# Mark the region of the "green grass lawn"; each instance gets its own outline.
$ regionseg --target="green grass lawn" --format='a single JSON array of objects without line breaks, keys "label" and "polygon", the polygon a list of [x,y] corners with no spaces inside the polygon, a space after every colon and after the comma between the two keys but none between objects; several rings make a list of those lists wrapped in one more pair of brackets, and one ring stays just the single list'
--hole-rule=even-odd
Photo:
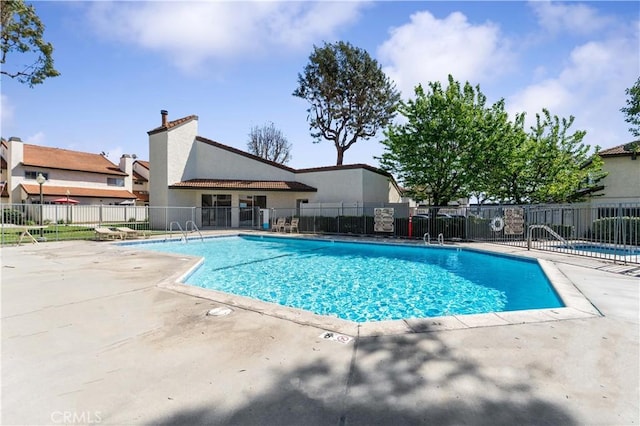
[{"label": "green grass lawn", "polygon": [[[48,241],[75,240],[82,239],[86,240],[95,239],[94,226],[84,226],[57,224],[52,224],[43,229],[33,229],[29,231],[37,240],[41,235]],[[4,245],[16,244],[22,231],[9,228],[2,228],[2,232],[0,236],[1,243]],[[147,224],[116,223],[114,224],[103,224],[100,226],[109,227],[114,227],[127,226],[133,229],[144,230],[150,234],[159,234],[163,232],[147,231]],[[23,239],[22,243],[29,242],[27,239]]]}]

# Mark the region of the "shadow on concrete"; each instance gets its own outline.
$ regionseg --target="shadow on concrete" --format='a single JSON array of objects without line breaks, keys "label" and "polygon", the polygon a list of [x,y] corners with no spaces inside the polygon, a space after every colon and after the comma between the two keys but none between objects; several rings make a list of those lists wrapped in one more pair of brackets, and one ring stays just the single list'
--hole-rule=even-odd
[{"label": "shadow on concrete", "polygon": [[420,334],[361,338],[354,341],[353,356],[349,368],[333,366],[324,361],[316,361],[290,371],[277,370],[279,380],[264,393],[248,400],[240,407],[232,412],[222,412],[213,401],[206,407],[178,412],[167,418],[159,418],[150,423],[154,425],[409,425],[484,425],[545,424],[570,426],[578,423],[563,408],[539,397],[527,382],[528,373],[501,375],[499,371],[485,371],[471,359],[458,356],[438,338],[439,333],[428,332]]}]

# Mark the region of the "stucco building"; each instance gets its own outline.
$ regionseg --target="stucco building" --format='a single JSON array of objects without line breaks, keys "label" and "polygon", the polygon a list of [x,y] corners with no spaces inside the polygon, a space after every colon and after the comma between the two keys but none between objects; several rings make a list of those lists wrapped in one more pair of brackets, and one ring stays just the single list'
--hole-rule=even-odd
[{"label": "stucco building", "polygon": [[[20,138],[12,137],[7,141],[2,141],[0,152],[2,158],[3,203],[31,204],[40,202],[40,190],[42,189],[43,202],[47,204],[69,197],[83,204],[111,204],[134,203],[136,197],[132,192],[133,157],[124,154],[117,166],[102,155],[23,143]],[[41,187],[36,178],[41,174],[46,179]]]},{"label": "stucco building", "polygon": [[593,198],[593,202],[598,203],[640,203],[640,140],[606,149],[598,152],[603,161],[603,170],[608,174],[601,182],[603,189],[597,193],[597,197]]},{"label": "stucco building", "polygon": [[198,118],[195,114],[169,122],[167,111],[161,111],[161,126],[148,132],[149,138],[149,159],[150,163],[149,196],[151,206],[182,206],[202,209],[202,213],[196,220],[201,221],[201,226],[239,226],[246,219],[242,212],[257,208],[266,209],[295,209],[299,212],[300,206],[317,203],[338,203],[363,206],[376,204],[380,206],[401,202],[400,189],[391,175],[374,167],[361,164],[302,169],[294,169],[262,158],[198,135]]}]

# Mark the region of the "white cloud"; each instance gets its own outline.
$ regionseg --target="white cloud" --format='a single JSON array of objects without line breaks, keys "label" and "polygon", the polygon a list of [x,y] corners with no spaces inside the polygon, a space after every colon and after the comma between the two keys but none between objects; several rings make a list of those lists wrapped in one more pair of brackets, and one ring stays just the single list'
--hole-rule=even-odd
[{"label": "white cloud", "polygon": [[24,142],[29,144],[38,145],[46,145],[45,140],[46,142],[46,136],[44,132],[40,131],[36,133],[27,137]]},{"label": "white cloud", "polygon": [[624,106],[625,89],[631,86],[638,76],[640,59],[638,49],[638,33],[629,36],[588,42],[574,48],[567,59],[567,64],[557,76],[528,86],[507,99],[507,106],[510,112],[527,112],[529,126],[533,124],[536,113],[546,108],[554,115],[564,117],[575,116],[576,120],[572,130],[587,130],[586,143],[608,147],[623,143],[631,138],[620,109]]},{"label": "white cloud", "polygon": [[549,1],[530,1],[529,3],[538,19],[538,22],[541,27],[554,34],[565,32],[582,35],[597,33],[610,25],[613,21],[611,18],[599,15],[598,11],[595,9],[583,4],[565,4],[553,3]]},{"label": "white cloud", "polygon": [[174,64],[185,70],[196,69],[209,59],[245,57],[249,54],[263,55],[267,51],[304,48],[316,41],[331,37],[339,28],[356,20],[360,11],[366,4],[362,2],[320,2],[316,3],[294,2],[99,2],[92,5],[89,15],[96,31],[110,37],[167,55]]},{"label": "white cloud", "polygon": [[508,41],[502,35],[498,26],[489,22],[478,25],[470,24],[465,15],[459,12],[454,12],[444,19],[437,19],[430,12],[425,11],[412,14],[409,23],[390,31],[390,38],[379,47],[378,56],[385,72],[395,81],[398,88],[407,96],[412,96],[414,87],[419,83],[425,84],[430,81],[446,81],[449,73],[458,81],[467,80],[473,84],[484,78],[494,78],[511,68],[513,60]]},{"label": "white cloud", "polygon": [[[14,108],[11,104],[9,98],[5,94],[0,94],[0,112],[1,122],[0,124],[2,128],[6,128],[10,126],[13,122],[14,116]],[[9,137],[9,135],[1,135],[4,137]]]}]

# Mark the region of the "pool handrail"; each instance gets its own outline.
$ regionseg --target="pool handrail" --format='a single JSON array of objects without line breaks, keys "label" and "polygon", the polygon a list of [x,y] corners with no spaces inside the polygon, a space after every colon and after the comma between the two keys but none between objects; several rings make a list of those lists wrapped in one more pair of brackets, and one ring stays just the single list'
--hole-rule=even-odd
[{"label": "pool handrail", "polygon": [[[188,220],[185,224],[185,232],[184,230],[185,236],[185,240],[186,238],[186,233],[189,232],[194,232],[194,231],[198,233],[200,237],[201,241],[204,241],[203,236],[197,226],[193,220]],[[191,231],[189,228],[189,224],[191,224]]]},{"label": "pool handrail", "polygon": [[542,229],[548,232],[552,236],[563,243],[565,246],[565,248],[571,248],[570,243],[552,229],[549,226],[536,224],[537,225],[529,225],[527,232],[527,250],[531,250],[532,232],[533,229]]}]

